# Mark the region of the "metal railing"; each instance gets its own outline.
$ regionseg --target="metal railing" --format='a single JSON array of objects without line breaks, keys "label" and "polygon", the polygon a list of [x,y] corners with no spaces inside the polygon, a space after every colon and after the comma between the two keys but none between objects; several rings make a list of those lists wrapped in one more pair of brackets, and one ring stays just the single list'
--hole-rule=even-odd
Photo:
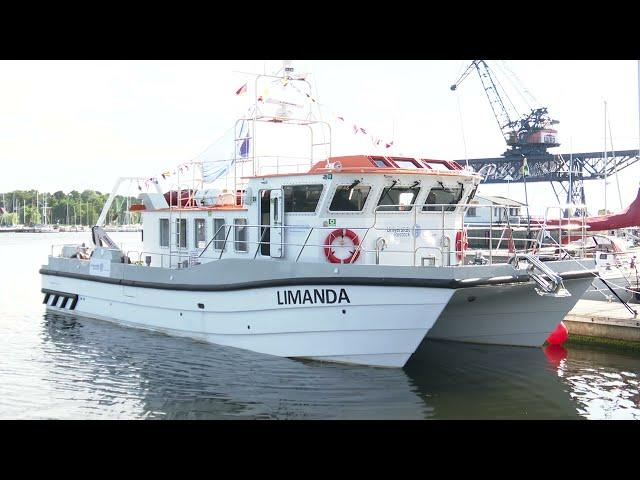
[{"label": "metal railing", "polygon": [[[135,263],[144,264],[143,258],[150,255],[160,259],[160,266],[164,267],[166,258],[169,267],[177,266],[181,268],[186,265],[184,259],[189,258],[188,265],[217,260],[233,253],[233,258],[256,258],[263,245],[273,245],[272,241],[265,241],[265,234],[274,228],[282,229],[286,232],[305,230],[304,240],[283,242],[281,244],[293,253],[286,257],[298,263],[308,249],[324,249],[332,246],[325,243],[320,243],[316,240],[323,232],[349,228],[361,237],[359,245],[355,245],[350,264],[362,254],[367,264],[380,264],[382,254],[405,254],[405,259],[401,264],[416,266],[424,265],[425,260],[434,260],[430,265],[446,265],[458,263],[505,263],[517,255],[528,254],[544,255],[550,258],[560,258],[567,253],[560,246],[563,240],[562,229],[576,231],[566,225],[550,226],[546,224],[547,213],[542,224],[536,223],[529,228],[512,226],[507,214],[505,223],[482,225],[464,224],[464,217],[468,204],[406,204],[402,205],[380,205],[375,208],[371,225],[358,227],[343,225],[319,226],[286,225],[277,227],[259,224],[238,225],[224,223],[215,231],[204,248],[191,250],[187,248],[165,251],[146,251],[130,250],[125,253]],[[385,238],[395,234],[399,229],[411,239],[403,249],[391,248]],[[494,209],[507,211],[511,206],[478,205],[473,203],[474,208],[490,208],[489,219],[493,220]],[[477,245],[465,248],[463,240],[456,242],[456,238],[463,229],[467,232],[466,238],[470,242],[475,241]],[[439,241],[440,245],[425,245],[422,232],[430,232],[431,238]],[[244,229],[244,239],[231,238],[231,229]],[[430,226],[421,227],[417,222],[431,218]],[[390,224],[389,219],[397,215],[401,225]],[[514,238],[514,232],[527,232],[527,237]],[[584,220],[580,230],[583,239],[586,232]],[[469,235],[475,231],[482,231],[484,236]],[[432,224],[436,215],[439,220],[438,225]],[[411,213],[411,220],[407,222],[406,213]],[[558,230],[557,239],[550,233]],[[369,240],[372,234],[377,237],[373,242]],[[401,262],[401,258],[396,256],[394,261]],[[249,233],[257,230],[255,236]],[[219,235],[224,231],[224,239]],[[569,240],[574,236],[569,232]],[[584,249],[579,254],[584,256]]]}]

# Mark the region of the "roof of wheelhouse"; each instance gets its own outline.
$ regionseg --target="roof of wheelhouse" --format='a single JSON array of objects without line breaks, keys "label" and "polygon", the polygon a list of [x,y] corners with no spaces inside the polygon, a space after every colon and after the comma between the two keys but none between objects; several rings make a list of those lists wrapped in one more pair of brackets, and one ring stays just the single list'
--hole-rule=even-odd
[{"label": "roof of wheelhouse", "polygon": [[262,178],[268,177],[295,176],[313,174],[340,173],[379,173],[388,174],[392,172],[395,174],[460,176],[461,175],[473,175],[472,172],[463,171],[462,167],[454,161],[427,159],[408,157],[367,155],[353,155],[351,156],[339,156],[320,161],[314,164],[307,173],[286,173],[260,175],[256,176]]}]

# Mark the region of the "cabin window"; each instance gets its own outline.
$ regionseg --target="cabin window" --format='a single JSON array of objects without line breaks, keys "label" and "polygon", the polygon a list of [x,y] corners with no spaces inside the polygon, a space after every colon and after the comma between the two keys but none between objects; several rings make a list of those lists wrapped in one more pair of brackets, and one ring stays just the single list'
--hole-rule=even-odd
[{"label": "cabin window", "polygon": [[430,168],[434,170],[445,171],[449,171],[450,169],[447,165],[443,163],[424,160],[422,161]]},{"label": "cabin window", "polygon": [[246,228],[247,220],[245,219],[234,219],[235,251],[238,252],[248,252],[247,237],[247,226]]},{"label": "cabin window", "polygon": [[198,218],[194,220],[194,244],[195,248],[204,248],[206,244],[206,234],[205,219]]},{"label": "cabin window", "polygon": [[416,169],[423,168],[417,164],[418,163],[411,160],[405,160],[393,159],[396,164],[397,164],[399,168],[404,169]]},{"label": "cabin window", "polygon": [[463,192],[463,188],[459,186],[454,188],[436,187],[431,188],[422,211],[440,212],[443,211],[454,211],[462,196]]},{"label": "cabin window", "polygon": [[412,205],[420,189],[419,187],[391,187],[393,188],[385,187],[378,203],[378,211],[408,211],[412,209]]},{"label": "cabin window", "polygon": [[213,220],[214,230],[214,249],[219,250],[223,250],[224,245],[226,236],[225,219],[223,218],[216,218]]},{"label": "cabin window", "polygon": [[476,217],[477,215],[476,211],[476,207],[469,207],[467,211],[467,216],[472,217]]},{"label": "cabin window", "polygon": [[285,204],[285,212],[290,213],[311,213],[315,212],[323,189],[323,185],[292,185],[283,187]]},{"label": "cabin window", "polygon": [[378,157],[374,157],[373,159],[372,157],[372,161],[375,166],[379,168],[390,168],[390,165],[383,159]]},{"label": "cabin window", "polygon": [[187,244],[187,219],[176,219],[176,224],[177,234],[176,245],[180,248],[186,248]]},{"label": "cabin window", "polygon": [[169,219],[163,218],[160,221],[160,240],[159,245],[162,247],[169,247]]},{"label": "cabin window", "polygon": [[356,185],[348,185],[338,186],[329,208],[330,211],[362,211],[371,188],[370,186],[360,186]]}]

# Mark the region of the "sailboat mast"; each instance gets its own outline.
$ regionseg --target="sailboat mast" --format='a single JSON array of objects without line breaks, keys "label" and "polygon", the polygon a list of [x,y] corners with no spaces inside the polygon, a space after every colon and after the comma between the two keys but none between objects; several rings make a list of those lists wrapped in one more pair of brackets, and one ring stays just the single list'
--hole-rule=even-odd
[{"label": "sailboat mast", "polygon": [[608,158],[607,143],[607,103],[605,100],[604,105],[604,204],[605,216],[607,213],[607,162]]},{"label": "sailboat mast", "polygon": [[46,213],[47,205],[47,199],[46,194],[43,194],[44,199],[43,202],[43,225],[47,225],[47,217]]}]

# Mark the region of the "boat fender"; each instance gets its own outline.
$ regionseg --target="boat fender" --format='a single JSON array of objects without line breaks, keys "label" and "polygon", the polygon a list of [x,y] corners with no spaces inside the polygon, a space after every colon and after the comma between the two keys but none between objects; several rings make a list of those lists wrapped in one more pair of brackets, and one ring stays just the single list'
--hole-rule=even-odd
[{"label": "boat fender", "polygon": [[561,321],[556,328],[549,336],[546,341],[551,345],[561,345],[567,341],[569,333],[567,327]]},{"label": "boat fender", "polygon": [[[333,231],[328,235],[324,243],[324,251],[326,256],[330,263],[341,263],[346,264],[355,262],[359,256],[360,252],[359,245],[361,244],[357,234],[351,230],[342,228]],[[348,237],[353,243],[355,248],[354,249],[347,258],[341,259],[337,257],[332,249],[332,243],[339,237]]]},{"label": "boat fender", "polygon": [[456,256],[458,261],[464,260],[464,254],[468,246],[468,241],[466,228],[456,233]]}]

